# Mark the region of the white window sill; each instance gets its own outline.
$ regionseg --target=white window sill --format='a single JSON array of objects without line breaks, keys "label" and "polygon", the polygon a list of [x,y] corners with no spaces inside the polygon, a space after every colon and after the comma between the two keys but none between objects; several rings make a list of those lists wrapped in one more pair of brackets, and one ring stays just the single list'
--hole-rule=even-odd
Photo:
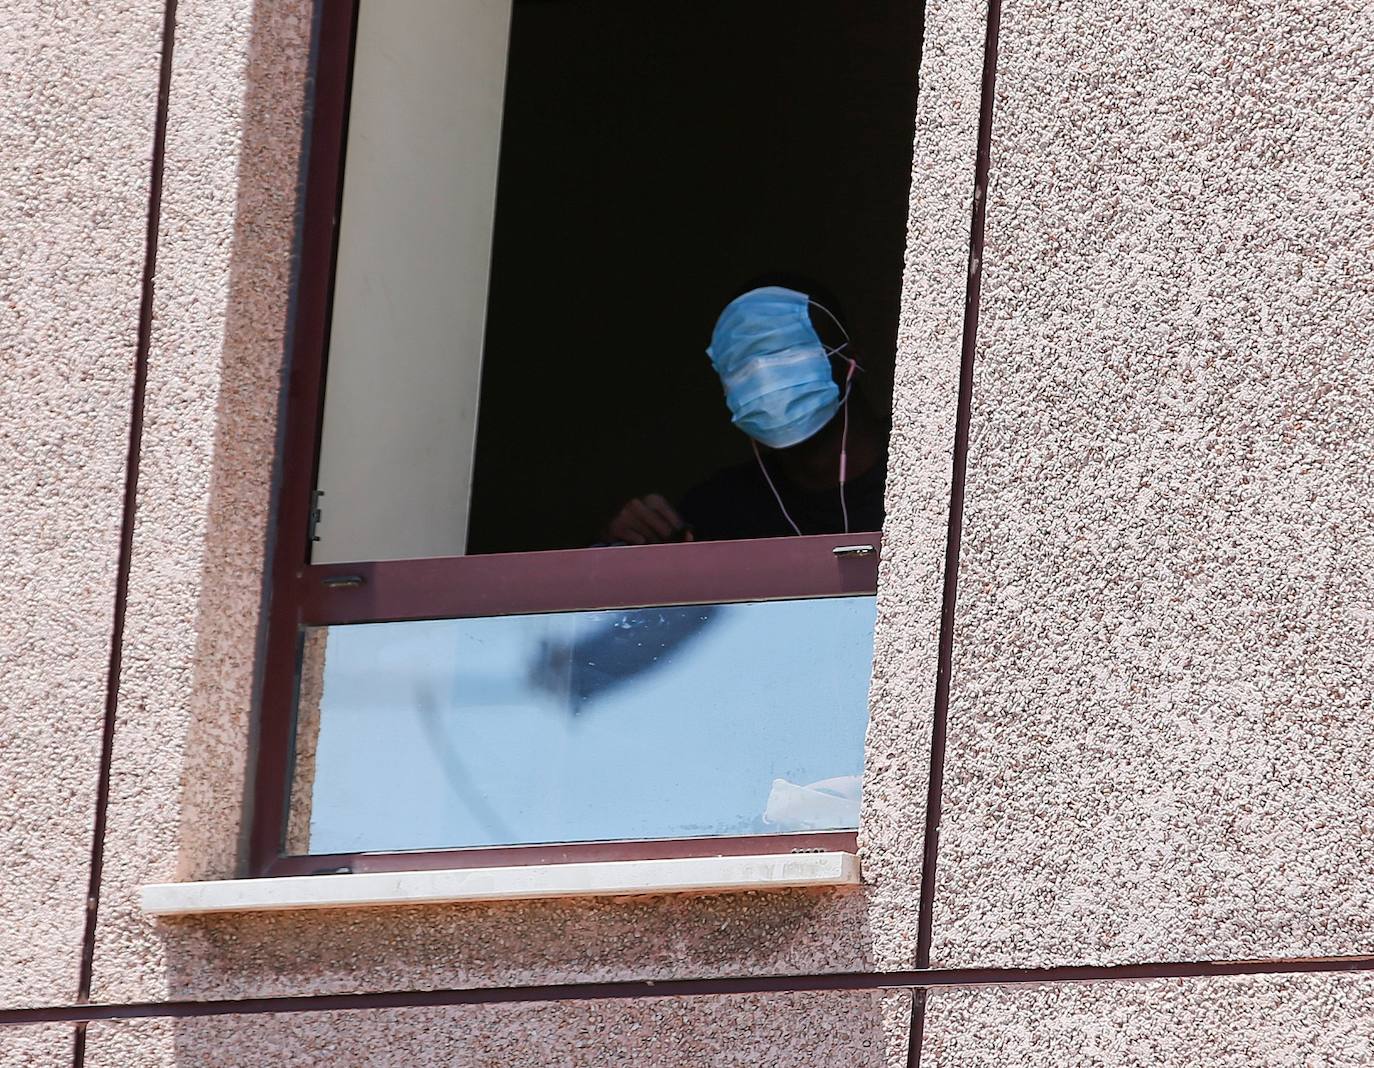
[{"label": "white window sill", "polygon": [[245,911],[267,911],[598,896],[619,896],[690,892],[717,892],[854,885],[861,881],[857,856],[844,852],[619,861],[469,869],[305,876],[147,885],[140,892],[143,912],[163,916]]}]

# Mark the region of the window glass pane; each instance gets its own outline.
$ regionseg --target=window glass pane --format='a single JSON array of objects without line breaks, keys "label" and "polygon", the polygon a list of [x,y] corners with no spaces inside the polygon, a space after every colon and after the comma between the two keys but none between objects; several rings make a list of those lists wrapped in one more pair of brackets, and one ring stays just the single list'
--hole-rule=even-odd
[{"label": "window glass pane", "polygon": [[306,632],[288,851],[313,853],[771,833],[856,827],[875,609],[873,596],[340,626]]}]

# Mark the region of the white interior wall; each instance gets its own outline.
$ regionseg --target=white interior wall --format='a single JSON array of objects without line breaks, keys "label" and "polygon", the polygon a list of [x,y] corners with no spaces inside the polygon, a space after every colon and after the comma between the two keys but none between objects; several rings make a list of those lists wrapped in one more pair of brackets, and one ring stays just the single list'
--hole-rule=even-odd
[{"label": "white interior wall", "polygon": [[363,0],[359,15],[318,487],[325,493],[314,562],[456,555],[465,547],[487,293],[511,0]]}]

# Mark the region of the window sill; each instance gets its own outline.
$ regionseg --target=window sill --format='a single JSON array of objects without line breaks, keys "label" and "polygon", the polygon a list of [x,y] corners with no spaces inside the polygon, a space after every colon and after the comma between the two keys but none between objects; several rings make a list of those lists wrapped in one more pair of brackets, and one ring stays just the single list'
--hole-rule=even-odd
[{"label": "window sill", "polygon": [[447,870],[301,876],[148,885],[141,888],[141,910],[156,917],[247,911],[292,911],[312,909],[540,899],[566,897],[619,896],[857,885],[860,880],[858,857],[845,851],[816,853],[662,859]]}]

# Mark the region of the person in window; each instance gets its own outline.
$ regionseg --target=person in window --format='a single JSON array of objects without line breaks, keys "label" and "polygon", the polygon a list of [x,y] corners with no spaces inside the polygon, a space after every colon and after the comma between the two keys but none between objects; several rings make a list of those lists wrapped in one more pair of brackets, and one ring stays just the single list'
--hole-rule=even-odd
[{"label": "person in window", "polygon": [[677,541],[743,539],[880,530],[882,526],[887,434],[855,383],[861,368],[852,351],[848,332],[832,302],[815,299],[816,286],[806,286],[755,285],[732,300],[717,319],[707,353],[721,380],[733,423],[751,439],[755,461],[723,469],[686,493],[676,508],[659,493],[628,501],[605,528],[611,543],[644,544]]}]

